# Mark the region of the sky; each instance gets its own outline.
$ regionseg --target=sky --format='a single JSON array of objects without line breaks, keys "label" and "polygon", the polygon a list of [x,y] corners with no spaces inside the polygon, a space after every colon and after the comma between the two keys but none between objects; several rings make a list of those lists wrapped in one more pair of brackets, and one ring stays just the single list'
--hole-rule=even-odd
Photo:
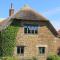
[{"label": "sky", "polygon": [[16,12],[26,4],[32,8],[39,13],[40,13],[48,19],[52,24],[56,30],[59,30],[60,28],[60,0],[0,0],[0,19],[5,18],[7,18],[9,16],[9,12],[10,4],[13,3],[13,8],[14,6],[15,12]]}]

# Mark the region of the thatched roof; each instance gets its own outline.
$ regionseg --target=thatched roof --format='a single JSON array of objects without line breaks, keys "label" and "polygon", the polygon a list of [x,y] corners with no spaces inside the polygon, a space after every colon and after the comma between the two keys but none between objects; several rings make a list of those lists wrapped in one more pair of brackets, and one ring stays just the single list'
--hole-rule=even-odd
[{"label": "thatched roof", "polygon": [[43,15],[36,12],[36,11],[29,7],[29,6],[26,5],[18,11],[13,17],[14,18],[20,19],[31,20],[44,20],[42,21],[48,20],[43,16],[41,16]]},{"label": "thatched roof", "polygon": [[7,26],[12,22],[9,20],[13,19],[17,18],[16,19],[29,20],[38,20],[47,21],[47,19],[40,14],[35,11],[31,8],[29,6],[25,5],[24,7],[20,9],[17,13],[10,17],[9,17],[3,21],[1,22],[0,23],[0,30],[4,29],[5,27],[6,29],[6,25]]},{"label": "thatched roof", "polygon": [[17,13],[10,17],[9,17],[2,22],[0,24],[0,31],[4,29],[9,25],[12,23],[12,19],[27,20],[36,20],[37,22],[37,20],[41,21],[48,22],[48,26],[50,30],[51,30],[54,35],[58,35],[57,31],[55,29],[50,22],[51,21],[47,21],[49,20],[45,18],[45,17],[38,13],[28,6],[24,6],[24,7],[20,9]]}]

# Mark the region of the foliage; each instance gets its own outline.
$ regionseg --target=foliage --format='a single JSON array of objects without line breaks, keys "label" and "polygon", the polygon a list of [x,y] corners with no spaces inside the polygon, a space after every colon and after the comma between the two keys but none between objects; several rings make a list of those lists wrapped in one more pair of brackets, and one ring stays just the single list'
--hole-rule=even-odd
[{"label": "foliage", "polygon": [[[0,57],[0,60],[20,60],[20,58],[19,59],[16,55],[15,57],[13,56],[8,56],[6,57]],[[26,59],[21,59],[22,60],[37,60],[36,57],[32,57],[34,58]]]},{"label": "foliage", "polygon": [[19,28],[19,24],[20,25],[16,20],[13,20],[12,24],[6,28],[6,29],[1,32],[1,39],[0,40],[2,40],[1,43],[0,41],[1,45],[0,49],[2,49],[2,54],[0,55],[5,56],[12,56],[13,55],[13,51],[16,44],[16,38],[17,32]]},{"label": "foliage", "polygon": [[13,57],[1,57],[0,60],[20,60],[16,57],[15,57],[11,56]]},{"label": "foliage", "polygon": [[33,57],[32,60],[37,60],[37,58],[35,57]]},{"label": "foliage", "polygon": [[1,31],[0,34],[0,56],[2,56],[2,42]]},{"label": "foliage", "polygon": [[47,60],[60,60],[60,56],[56,55],[52,55],[48,56]]}]

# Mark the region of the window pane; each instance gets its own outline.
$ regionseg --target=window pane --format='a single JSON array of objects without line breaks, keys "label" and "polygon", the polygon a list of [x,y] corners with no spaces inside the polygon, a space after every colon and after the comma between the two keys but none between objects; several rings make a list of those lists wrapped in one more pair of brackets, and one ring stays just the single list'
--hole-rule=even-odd
[{"label": "window pane", "polygon": [[21,47],[21,54],[24,54],[24,47]]},{"label": "window pane", "polygon": [[31,33],[34,34],[34,30],[33,29]]},{"label": "window pane", "polygon": [[31,31],[28,27],[28,33],[31,33]]},{"label": "window pane", "polygon": [[17,54],[20,54],[20,47],[18,45],[17,50]]},{"label": "window pane", "polygon": [[24,33],[27,33],[27,28],[24,28]]},{"label": "window pane", "polygon": [[39,47],[39,52],[40,54],[44,54],[45,52],[45,47]]},{"label": "window pane", "polygon": [[34,26],[30,26],[29,30],[30,28],[30,30],[34,30]]},{"label": "window pane", "polygon": [[38,32],[38,30],[35,30],[36,35]]},{"label": "window pane", "polygon": [[35,25],[34,30],[38,30],[38,26],[36,26]]}]

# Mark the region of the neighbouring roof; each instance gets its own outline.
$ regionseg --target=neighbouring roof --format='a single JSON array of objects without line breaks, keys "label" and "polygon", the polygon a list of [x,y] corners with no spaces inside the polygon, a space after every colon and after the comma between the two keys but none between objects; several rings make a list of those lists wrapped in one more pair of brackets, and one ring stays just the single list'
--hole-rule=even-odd
[{"label": "neighbouring roof", "polygon": [[48,24],[50,28],[49,28],[52,32],[53,34],[57,35],[58,33],[57,32],[52,25],[49,20],[40,14],[35,11],[31,8],[29,6],[25,5],[24,7],[20,9],[17,13],[10,17],[9,17],[3,21],[1,22],[0,23],[0,32],[3,28],[4,29],[9,25],[12,23],[12,19],[16,19],[14,18],[21,20],[37,20],[41,21],[48,22]]},{"label": "neighbouring roof", "polygon": [[58,35],[60,38],[60,30],[58,30]]},{"label": "neighbouring roof", "polygon": [[0,18],[0,22],[1,22],[6,18]]},{"label": "neighbouring roof", "polygon": [[11,22],[10,19],[11,21],[11,17],[9,17],[0,22],[0,31],[6,28]]},{"label": "neighbouring roof", "polygon": [[59,35],[60,34],[60,30],[58,30]]}]

